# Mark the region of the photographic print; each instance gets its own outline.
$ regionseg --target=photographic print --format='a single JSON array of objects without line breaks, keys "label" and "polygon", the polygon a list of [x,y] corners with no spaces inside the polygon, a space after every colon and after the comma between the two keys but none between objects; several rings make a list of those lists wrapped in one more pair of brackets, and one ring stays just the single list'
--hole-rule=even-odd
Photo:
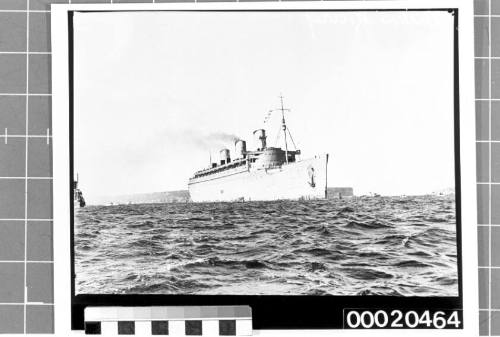
[{"label": "photographic print", "polygon": [[73,135],[75,294],[296,295],[319,295],[458,296],[454,79],[454,13],[450,11],[237,11],[201,12],[81,12],[74,15],[74,100]]}]

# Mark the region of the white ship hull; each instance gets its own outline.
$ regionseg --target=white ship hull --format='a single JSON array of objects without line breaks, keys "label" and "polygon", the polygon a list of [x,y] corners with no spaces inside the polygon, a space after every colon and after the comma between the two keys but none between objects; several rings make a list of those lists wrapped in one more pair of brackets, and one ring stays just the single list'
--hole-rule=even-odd
[{"label": "white ship hull", "polygon": [[267,169],[259,169],[248,166],[242,166],[216,173],[209,176],[191,179],[188,185],[191,199],[194,202],[244,201],[274,200],[289,199],[318,199],[326,197],[328,155],[324,154],[307,159]]}]

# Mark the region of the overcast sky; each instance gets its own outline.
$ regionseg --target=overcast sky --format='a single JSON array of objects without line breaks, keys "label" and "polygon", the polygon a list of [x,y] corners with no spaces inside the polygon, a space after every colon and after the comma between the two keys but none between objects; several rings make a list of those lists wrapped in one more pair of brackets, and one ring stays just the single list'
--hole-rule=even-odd
[{"label": "overcast sky", "polygon": [[269,123],[263,124],[267,110],[278,107],[280,92],[285,96],[285,105],[292,110],[287,117],[289,127],[304,159],[319,153],[330,153],[328,182],[330,186],[352,186],[356,194],[378,193],[390,195],[427,193],[454,185],[453,146],[453,18],[448,12],[425,12],[249,13],[176,13],[166,12],[76,13],[75,20],[75,170],[80,175],[81,187],[90,203],[96,196],[187,189],[187,180],[195,171],[208,166],[210,150],[214,159],[223,146],[233,149],[232,141],[216,141],[215,134],[232,134],[247,140],[249,149],[253,149],[252,131],[263,126],[269,133],[268,143],[274,145],[279,125],[279,115],[272,115]]}]

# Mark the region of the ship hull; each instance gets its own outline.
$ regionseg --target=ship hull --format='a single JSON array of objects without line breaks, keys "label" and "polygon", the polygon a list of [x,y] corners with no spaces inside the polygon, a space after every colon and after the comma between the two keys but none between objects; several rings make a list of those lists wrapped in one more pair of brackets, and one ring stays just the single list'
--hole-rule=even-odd
[{"label": "ship hull", "polygon": [[255,169],[245,166],[222,172],[199,179],[191,179],[188,185],[191,199],[194,202],[248,201],[295,199],[321,199],[326,197],[328,155],[324,154],[307,159],[267,169]]}]

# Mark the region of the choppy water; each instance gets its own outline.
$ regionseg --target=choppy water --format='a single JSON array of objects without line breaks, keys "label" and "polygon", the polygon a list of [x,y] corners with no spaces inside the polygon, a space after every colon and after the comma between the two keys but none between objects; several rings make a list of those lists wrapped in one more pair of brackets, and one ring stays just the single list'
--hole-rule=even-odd
[{"label": "choppy water", "polygon": [[458,292],[455,226],[455,199],[449,196],[424,196],[420,197],[368,197],[337,200],[225,203],[149,204],[136,205],[92,206],[77,210],[75,228],[76,293],[207,294],[351,295],[362,294],[377,294],[411,296],[456,296]]}]

